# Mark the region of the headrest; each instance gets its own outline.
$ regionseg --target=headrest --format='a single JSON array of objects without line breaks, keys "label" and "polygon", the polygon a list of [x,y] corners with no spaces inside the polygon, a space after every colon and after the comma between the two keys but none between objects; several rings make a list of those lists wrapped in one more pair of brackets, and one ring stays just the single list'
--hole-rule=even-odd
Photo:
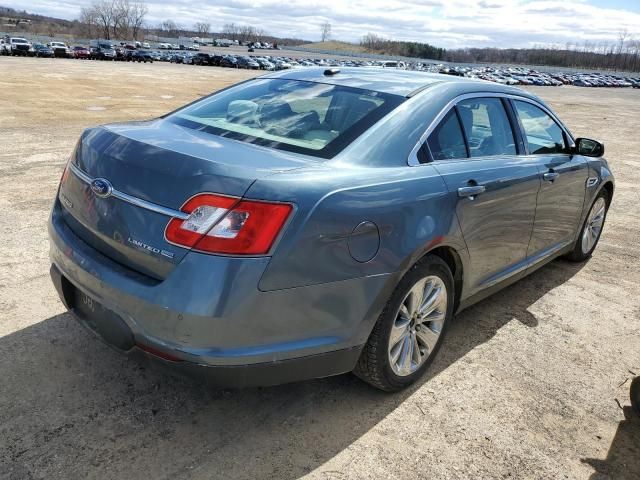
[{"label": "headrest", "polygon": [[250,124],[255,123],[258,106],[255,102],[244,100],[235,100],[230,102],[227,108],[227,114],[226,119],[231,122],[243,124]]}]

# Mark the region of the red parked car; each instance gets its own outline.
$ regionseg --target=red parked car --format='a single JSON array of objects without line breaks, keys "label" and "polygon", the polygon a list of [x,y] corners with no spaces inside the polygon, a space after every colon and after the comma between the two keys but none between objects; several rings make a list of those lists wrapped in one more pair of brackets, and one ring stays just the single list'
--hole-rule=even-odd
[{"label": "red parked car", "polygon": [[79,46],[75,46],[72,51],[73,57],[73,58],[80,59],[90,59],[90,51],[87,47]]}]

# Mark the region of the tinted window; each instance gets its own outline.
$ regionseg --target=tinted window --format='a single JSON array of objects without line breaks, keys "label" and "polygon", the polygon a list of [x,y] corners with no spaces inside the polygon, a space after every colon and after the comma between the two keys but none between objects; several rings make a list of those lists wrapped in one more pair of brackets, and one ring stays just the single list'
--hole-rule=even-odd
[{"label": "tinted window", "polygon": [[567,153],[563,131],[553,119],[543,110],[538,107],[527,102],[515,101],[514,104],[524,130],[525,139],[527,143],[530,154],[540,154]]},{"label": "tinted window", "polygon": [[324,158],[331,158],[390,111],[404,101],[404,97],[356,88],[304,81],[279,79],[258,79],[223,91],[197,102],[171,115],[169,120],[187,127],[230,138],[273,148],[293,151]]},{"label": "tinted window", "polygon": [[475,98],[462,101],[457,106],[468,142],[471,157],[506,155],[516,155],[516,148],[514,138],[510,123],[502,102],[499,98]]},{"label": "tinted window", "polygon": [[433,160],[455,159],[468,157],[461,127],[455,109],[451,109],[430,135],[427,141],[431,154]]}]

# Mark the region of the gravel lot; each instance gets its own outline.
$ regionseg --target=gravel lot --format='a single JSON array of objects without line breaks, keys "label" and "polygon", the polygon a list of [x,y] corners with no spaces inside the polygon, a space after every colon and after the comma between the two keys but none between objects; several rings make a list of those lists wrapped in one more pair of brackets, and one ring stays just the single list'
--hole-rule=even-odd
[{"label": "gravel lot", "polygon": [[65,312],[50,283],[46,221],[64,163],[83,128],[104,122],[154,117],[255,72],[183,65],[121,63],[0,57],[0,393],[0,478],[19,479],[151,478],[156,479],[258,479],[431,478],[640,479],[640,419],[629,414],[628,380],[640,370],[640,136],[640,90],[539,88],[534,91],[550,102],[576,135],[592,136],[606,141],[608,158],[617,177],[617,191],[601,242],[591,262],[575,265],[559,260],[458,316],[426,379],[409,391],[394,396],[377,392],[350,375],[265,389],[216,390],[147,369],[127,360],[92,338]]}]

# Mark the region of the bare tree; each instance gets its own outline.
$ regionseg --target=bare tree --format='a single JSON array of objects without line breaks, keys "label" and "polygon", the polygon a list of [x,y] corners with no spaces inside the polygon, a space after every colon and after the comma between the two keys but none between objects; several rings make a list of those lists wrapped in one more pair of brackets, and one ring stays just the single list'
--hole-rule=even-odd
[{"label": "bare tree", "polygon": [[238,40],[239,34],[239,27],[234,23],[228,23],[223,26],[222,34],[227,37],[231,40]]},{"label": "bare tree", "polygon": [[624,48],[626,42],[629,37],[629,34],[627,29],[623,29],[625,30],[621,30],[618,34],[618,54],[621,54]]},{"label": "bare tree", "polygon": [[172,20],[170,19],[166,19],[168,20],[163,21],[160,26],[161,31],[165,32],[168,36],[173,37],[177,36],[178,31],[178,27],[176,23]]},{"label": "bare tree", "polygon": [[98,23],[95,10],[91,7],[82,7],[79,18],[79,22],[81,25],[81,29],[80,34],[86,37],[93,37],[98,27]]},{"label": "bare tree", "polygon": [[80,14],[80,22],[86,25],[86,29],[91,37],[94,28],[99,29],[100,35],[106,39],[117,38],[127,38],[131,36],[136,39],[143,24],[148,9],[143,0],[94,0],[92,4],[88,7],[82,7]]},{"label": "bare tree", "polygon": [[326,21],[320,26],[321,32],[321,41],[324,42],[329,40],[331,36],[331,24],[327,21]]},{"label": "bare tree", "polygon": [[231,40],[237,40],[241,42],[250,42],[261,41],[268,34],[263,30],[250,25],[238,25],[234,23],[224,24],[221,34]]},{"label": "bare tree", "polygon": [[111,38],[111,29],[114,18],[114,14],[113,1],[105,0],[101,0],[93,3],[90,8],[93,10],[94,18],[102,33],[102,37],[108,40]]},{"label": "bare tree", "polygon": [[143,29],[145,18],[148,12],[148,8],[144,1],[135,1],[131,3],[129,13],[129,21],[128,21],[132,36],[134,40],[137,40],[139,35]]},{"label": "bare tree", "polygon": [[112,32],[112,36],[114,39],[120,37],[128,37],[128,15],[129,5],[128,0],[111,0],[112,17],[111,28]]},{"label": "bare tree", "polygon": [[244,25],[239,27],[238,32],[239,40],[242,42],[249,42],[254,40],[256,36],[256,29],[252,26]]},{"label": "bare tree", "polygon": [[209,23],[201,22],[196,22],[194,26],[196,31],[197,31],[200,36],[207,36],[209,33],[211,28]]},{"label": "bare tree", "polygon": [[255,35],[255,41],[262,41],[267,34],[265,30],[263,29],[256,29],[254,33]]},{"label": "bare tree", "polygon": [[629,70],[632,71],[637,71],[638,67],[638,62],[640,59],[640,41],[631,39],[628,43],[628,49],[631,56]]},{"label": "bare tree", "polygon": [[360,41],[360,45],[370,50],[379,50],[383,49],[387,40],[383,37],[374,33],[368,33],[362,37]]}]

